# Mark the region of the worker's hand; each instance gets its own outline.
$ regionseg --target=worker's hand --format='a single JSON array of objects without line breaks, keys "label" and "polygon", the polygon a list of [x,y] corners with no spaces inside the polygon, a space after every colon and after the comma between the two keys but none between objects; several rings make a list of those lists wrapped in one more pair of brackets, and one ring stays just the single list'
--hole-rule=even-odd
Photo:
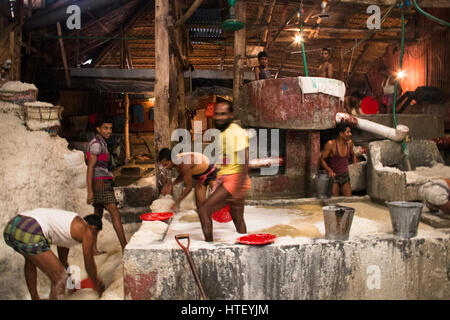
[{"label": "worker's hand", "polygon": [[105,290],[105,286],[103,282],[99,279],[97,279],[96,283],[94,285],[94,289],[99,295],[100,298]]},{"label": "worker's hand", "polygon": [[92,205],[94,202],[94,193],[92,192],[88,192],[87,200],[87,204]]},{"label": "worker's hand", "polygon": [[329,172],[328,170],[328,174],[330,178],[334,178],[336,175],[334,171],[330,170]]},{"label": "worker's hand", "polygon": [[173,189],[173,185],[170,183],[168,183],[164,185],[161,192],[162,194],[163,195],[172,194]]},{"label": "worker's hand", "polygon": [[179,202],[177,200],[170,208],[171,211],[173,212],[177,210],[179,206]]}]

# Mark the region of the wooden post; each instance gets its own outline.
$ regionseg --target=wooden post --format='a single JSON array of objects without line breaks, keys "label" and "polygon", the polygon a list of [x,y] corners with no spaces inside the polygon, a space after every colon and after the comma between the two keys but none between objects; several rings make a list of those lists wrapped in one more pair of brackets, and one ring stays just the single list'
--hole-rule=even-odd
[{"label": "wooden post", "polygon": [[68,87],[70,88],[71,86],[70,78],[67,61],[66,55],[63,42],[62,35],[61,27],[60,22],[57,22],[57,31],[59,38],[59,42],[61,53],[62,58],[64,66],[66,81]]},{"label": "wooden post", "polygon": [[[155,155],[157,157],[160,150],[165,147],[170,147],[170,136],[169,117],[170,107],[168,98],[169,94],[170,57],[169,54],[169,37],[167,23],[167,19],[169,11],[169,1],[165,0],[155,0],[155,58],[156,62],[155,71],[155,102],[154,113],[155,119],[154,124]],[[158,190],[166,182],[158,165],[156,165],[156,175]]]},{"label": "wooden post", "polygon": [[[236,109],[240,107],[241,103],[241,95],[242,89],[244,82],[244,64],[246,60],[246,29],[245,25],[244,26],[241,30],[235,31],[234,48],[234,68],[233,91],[233,104]],[[244,25],[246,21],[246,3],[242,1],[237,1],[235,7],[236,19],[244,23]]]},{"label": "wooden post", "polygon": [[131,158],[130,151],[129,129],[129,97],[128,93],[125,93],[125,126],[124,131],[125,139],[125,149],[126,159],[127,161]]}]

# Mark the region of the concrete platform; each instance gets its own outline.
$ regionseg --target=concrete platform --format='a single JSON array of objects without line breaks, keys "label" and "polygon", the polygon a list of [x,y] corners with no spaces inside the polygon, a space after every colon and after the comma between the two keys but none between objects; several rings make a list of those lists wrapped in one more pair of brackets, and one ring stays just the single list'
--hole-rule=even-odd
[{"label": "concrete platform", "polygon": [[208,299],[413,299],[450,299],[450,284],[448,271],[450,267],[449,233],[441,232],[421,223],[419,227],[418,236],[409,240],[399,239],[393,236],[387,208],[361,199],[336,198],[329,201],[337,201],[356,209],[349,241],[337,241],[325,240],[321,204],[318,200],[309,199],[266,201],[258,203],[264,207],[247,206],[245,213],[248,233],[268,232],[279,235],[273,244],[262,246],[249,246],[235,243],[235,239],[240,235],[236,233],[232,222],[221,224],[214,222],[214,243],[205,243],[195,211],[178,212],[170,223],[158,222],[144,222],[140,230],[136,232],[125,249],[124,260],[124,281],[125,299],[200,299],[199,293],[185,255],[174,239],[174,234],[189,233],[191,240],[190,250]]},{"label": "concrete platform", "polygon": [[407,171],[407,167],[403,156],[401,144],[388,140],[383,140],[369,143],[369,160],[367,166],[367,192],[371,199],[383,202],[386,201],[415,201],[420,200],[418,190],[421,185],[436,178],[450,178],[443,173],[438,173],[433,176],[418,176],[414,171],[418,167],[431,167],[437,163],[443,164],[443,160],[434,142],[427,140],[412,140],[407,146],[409,157],[413,171]]}]

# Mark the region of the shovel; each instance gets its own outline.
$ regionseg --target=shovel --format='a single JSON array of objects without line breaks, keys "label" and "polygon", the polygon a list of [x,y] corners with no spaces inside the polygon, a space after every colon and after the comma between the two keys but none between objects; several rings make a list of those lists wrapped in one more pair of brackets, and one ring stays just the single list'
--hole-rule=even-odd
[{"label": "shovel", "polygon": [[[205,293],[202,286],[199,278],[193,261],[189,254],[189,250],[190,240],[189,234],[179,234],[174,236],[176,241],[183,250],[185,253],[194,276],[195,280],[200,292],[200,294],[203,300],[207,300]],[[186,239],[187,237],[188,241],[187,247],[183,246],[183,244],[178,240],[181,239]]]}]

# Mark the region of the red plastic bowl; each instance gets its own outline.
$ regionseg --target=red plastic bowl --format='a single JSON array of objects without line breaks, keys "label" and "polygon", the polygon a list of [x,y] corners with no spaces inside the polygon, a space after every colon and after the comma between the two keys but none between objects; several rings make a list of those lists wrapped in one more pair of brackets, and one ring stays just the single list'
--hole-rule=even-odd
[{"label": "red plastic bowl", "polygon": [[171,212],[165,212],[161,213],[145,213],[141,215],[140,216],[141,220],[146,221],[162,221],[170,219],[174,214]]},{"label": "red plastic bowl", "polygon": [[275,235],[269,234],[250,234],[239,238],[237,238],[237,242],[244,244],[255,245],[261,245],[266,244],[273,243],[276,237]]},{"label": "red plastic bowl", "polygon": [[365,114],[374,114],[378,113],[379,109],[379,106],[378,101],[369,96],[366,97],[362,99],[360,107],[362,112]]},{"label": "red plastic bowl", "polygon": [[231,214],[230,213],[230,209],[229,205],[226,205],[225,207],[219,210],[212,214],[212,219],[218,222],[222,223],[226,223],[232,220]]},{"label": "red plastic bowl", "polygon": [[91,288],[92,290],[94,287],[94,285],[90,278],[85,278],[87,279],[82,280],[80,284],[80,288],[83,289]]}]

